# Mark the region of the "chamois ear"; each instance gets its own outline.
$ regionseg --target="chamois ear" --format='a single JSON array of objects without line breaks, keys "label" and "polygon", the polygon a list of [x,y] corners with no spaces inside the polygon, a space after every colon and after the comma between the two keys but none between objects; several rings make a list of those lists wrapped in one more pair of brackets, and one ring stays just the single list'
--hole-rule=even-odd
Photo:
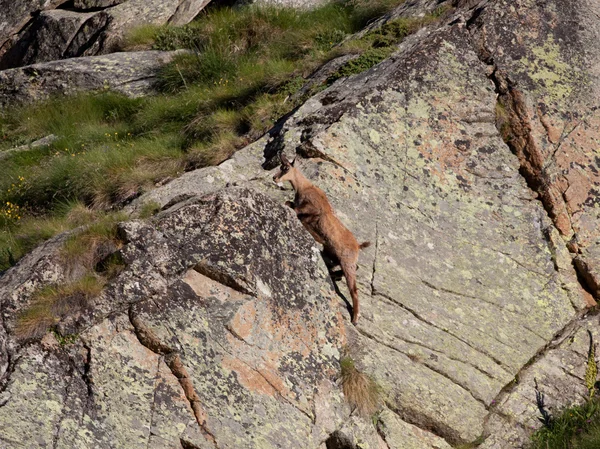
[{"label": "chamois ear", "polygon": [[296,157],[294,157],[294,158],[290,164],[292,166],[294,166],[296,159]]},{"label": "chamois ear", "polygon": [[290,163],[286,156],[281,151],[280,154],[280,160],[282,164],[290,164]]}]

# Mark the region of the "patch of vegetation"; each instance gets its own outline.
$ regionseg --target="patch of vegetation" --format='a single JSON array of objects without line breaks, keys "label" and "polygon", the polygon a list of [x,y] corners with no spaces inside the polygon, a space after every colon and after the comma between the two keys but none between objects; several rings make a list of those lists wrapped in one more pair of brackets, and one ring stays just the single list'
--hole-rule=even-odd
[{"label": "patch of vegetation", "polygon": [[32,296],[29,306],[18,315],[15,331],[16,337],[23,340],[40,338],[66,315],[76,310],[81,310],[88,306],[90,300],[98,296],[101,292],[105,282],[103,278],[92,275],[88,275],[75,282],[67,284],[47,287],[38,291]]},{"label": "patch of vegetation", "polygon": [[70,334],[64,335],[60,334],[57,330],[52,330],[53,333],[60,346],[65,346],[73,344],[76,342],[79,336],[76,334]]},{"label": "patch of vegetation", "polygon": [[509,113],[505,105],[499,99],[496,103],[495,110],[495,116],[496,126],[504,142],[507,143],[511,140],[512,137],[511,122]]},{"label": "patch of vegetation", "polygon": [[585,381],[589,394],[585,402],[580,405],[576,405],[566,408],[553,416],[546,410],[545,398],[539,389],[536,380],[536,402],[541,415],[539,419],[543,425],[532,437],[532,444],[529,449],[595,449],[600,447],[600,399],[595,395],[598,388],[597,375],[598,371],[592,334],[588,330],[590,341],[588,355],[588,361],[586,366]]},{"label": "patch of vegetation", "polygon": [[384,47],[382,48],[372,48],[366,51],[357,58],[347,62],[328,78],[328,83],[331,83],[340,78],[345,77],[364,72],[385,59],[391,55],[394,49],[390,47]]},{"label": "patch of vegetation", "polygon": [[382,399],[382,393],[381,389],[371,377],[359,371],[355,366],[354,360],[350,356],[346,355],[340,359],[341,374],[340,378],[343,392],[346,399],[353,409],[363,416],[369,416],[373,417],[381,405]]},{"label": "patch of vegetation", "polygon": [[296,95],[316,67],[337,56],[347,53],[360,54],[358,58],[342,68],[337,76],[347,76],[369,68],[390,54],[394,44],[417,26],[412,22],[392,22],[358,40],[344,40],[363,28],[367,23],[389,11],[404,0],[340,0],[308,11],[289,8],[255,7],[213,9],[201,15],[197,21],[183,27],[147,25],[131,31],[124,41],[123,48],[187,49],[161,72],[159,86],[163,93],[152,97],[133,99],[111,92],[55,98],[43,103],[0,111],[0,151],[31,142],[52,133],[59,138],[48,146],[12,154],[2,161],[2,176],[0,180],[0,271],[12,266],[25,253],[47,238],[76,226],[68,217],[65,205],[80,204],[96,213],[118,209],[158,184],[187,170],[220,163],[271,128],[277,120],[294,109],[308,96],[327,86],[315,85],[303,96]]},{"label": "patch of vegetation", "polygon": [[[100,227],[105,223],[112,221],[125,220],[124,214],[109,213],[91,209],[80,202],[59,204],[51,214],[37,216],[33,215],[25,217],[18,222],[18,226],[5,226],[0,235],[0,270],[6,269],[15,264],[17,260],[37,246],[41,242],[50,238],[59,233],[96,222],[95,226]],[[77,237],[71,237],[70,241],[76,241]],[[67,242],[68,246],[74,244]],[[100,242],[97,237],[95,242]],[[67,257],[68,252],[64,252]]]},{"label": "patch of vegetation", "polygon": [[81,231],[74,234],[66,241],[62,249],[61,255],[67,265],[75,266],[80,265],[84,267],[88,270],[95,270],[97,265],[107,257],[115,252],[122,245],[117,234],[117,226],[118,222],[123,221],[128,217],[122,213],[113,213],[103,215],[88,225]]},{"label": "patch of vegetation", "polygon": [[156,214],[161,210],[161,206],[158,202],[154,201],[148,201],[142,205],[137,216],[141,219],[146,219]]},{"label": "patch of vegetation", "polygon": [[430,15],[420,18],[402,18],[389,21],[379,28],[366,33],[361,39],[353,42],[349,42],[346,46],[347,52],[357,51],[361,52],[359,57],[349,61],[341,67],[327,79],[329,85],[340,78],[364,72],[388,57],[392,54],[403,39],[423,27],[435,21],[444,14],[446,10],[443,11],[436,11]]}]

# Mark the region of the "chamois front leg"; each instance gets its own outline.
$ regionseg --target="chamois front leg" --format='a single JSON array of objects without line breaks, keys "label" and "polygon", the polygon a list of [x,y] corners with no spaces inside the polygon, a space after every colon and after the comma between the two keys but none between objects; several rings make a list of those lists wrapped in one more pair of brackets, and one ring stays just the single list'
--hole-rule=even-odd
[{"label": "chamois front leg", "polygon": [[294,203],[294,210],[301,221],[305,217],[313,217],[317,218],[320,214],[320,209],[315,206],[311,203],[307,202],[304,202],[297,205]]}]

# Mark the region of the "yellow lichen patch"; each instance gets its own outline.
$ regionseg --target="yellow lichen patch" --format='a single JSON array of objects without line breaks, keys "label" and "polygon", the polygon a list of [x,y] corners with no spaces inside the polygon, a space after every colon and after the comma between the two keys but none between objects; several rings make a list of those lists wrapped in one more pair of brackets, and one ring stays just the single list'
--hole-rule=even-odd
[{"label": "yellow lichen patch", "polygon": [[564,61],[560,47],[554,40],[553,36],[549,35],[543,45],[532,48],[534,59],[529,61],[525,56],[520,63],[524,65],[529,77],[536,82],[538,86],[538,90],[543,91],[550,101],[555,103],[562,104],[573,92],[579,82],[576,78],[576,71],[571,65]]}]

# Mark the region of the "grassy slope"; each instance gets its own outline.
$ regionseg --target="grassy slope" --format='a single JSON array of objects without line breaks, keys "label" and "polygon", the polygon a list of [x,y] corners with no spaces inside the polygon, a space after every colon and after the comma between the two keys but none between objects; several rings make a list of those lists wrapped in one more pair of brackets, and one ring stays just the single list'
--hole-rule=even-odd
[{"label": "grassy slope", "polygon": [[[93,220],[119,208],[157,183],[191,169],[220,163],[237,150],[266,132],[278,118],[290,111],[302,100],[290,101],[290,95],[298,90],[312,71],[327,60],[345,53],[359,53],[360,57],[340,69],[327,82],[365,70],[389,55],[404,36],[433,18],[395,21],[380,32],[371,33],[361,39],[338,45],[345,37],[360,30],[370,21],[397,6],[403,0],[343,0],[309,11],[301,11],[285,8],[248,8],[212,10],[185,27],[145,27],[132,31],[123,44],[124,49],[154,48],[159,49],[190,48],[193,52],[181,55],[160,74],[159,95],[141,99],[132,99],[110,92],[56,98],[41,104],[0,112],[0,151],[53,134],[60,138],[49,147],[13,154],[1,162],[3,175],[0,179],[0,271],[7,268],[41,241],[65,230]],[[78,213],[86,209],[92,211],[88,214]]]}]

